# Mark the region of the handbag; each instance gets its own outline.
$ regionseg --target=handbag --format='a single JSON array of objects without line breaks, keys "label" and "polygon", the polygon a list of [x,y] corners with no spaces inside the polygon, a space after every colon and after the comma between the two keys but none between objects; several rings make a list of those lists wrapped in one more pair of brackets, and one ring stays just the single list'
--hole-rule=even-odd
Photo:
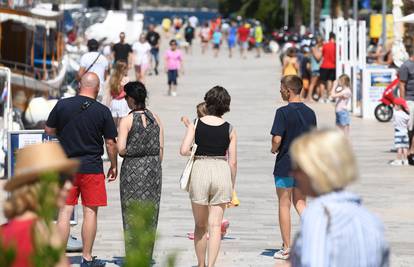
[{"label": "handbag", "polygon": [[[189,185],[190,177],[192,169],[194,162],[195,155],[197,148],[197,144],[194,142],[192,147],[190,156],[187,162],[184,170],[179,180],[180,186],[181,189],[187,191],[189,190]],[[198,121],[198,118],[195,123],[195,129],[196,129]]]}]

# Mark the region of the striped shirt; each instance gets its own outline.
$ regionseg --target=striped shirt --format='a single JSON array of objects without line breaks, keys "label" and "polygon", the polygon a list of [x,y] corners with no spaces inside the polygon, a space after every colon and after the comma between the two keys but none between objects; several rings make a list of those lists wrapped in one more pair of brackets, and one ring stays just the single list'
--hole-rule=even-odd
[{"label": "striped shirt", "polygon": [[387,243],[384,238],[383,226],[379,219],[372,214],[365,208],[361,204],[361,199],[354,194],[343,191],[339,191],[326,194],[318,197],[310,203],[303,213],[300,232],[296,236],[291,254],[292,267],[329,267],[334,266],[359,267],[382,267],[389,266],[389,248]]}]

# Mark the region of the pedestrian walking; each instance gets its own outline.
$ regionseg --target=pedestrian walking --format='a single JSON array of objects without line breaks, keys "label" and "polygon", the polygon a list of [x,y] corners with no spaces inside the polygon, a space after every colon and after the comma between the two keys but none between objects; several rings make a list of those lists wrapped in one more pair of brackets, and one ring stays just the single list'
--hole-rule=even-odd
[{"label": "pedestrian walking", "polygon": [[208,22],[205,22],[202,28],[201,27],[200,36],[201,41],[202,55],[203,53],[204,55],[208,48],[208,44],[210,39],[210,30]]},{"label": "pedestrian walking", "polygon": [[92,249],[96,234],[98,208],[107,205],[107,201],[102,158],[104,151],[103,146],[105,142],[110,162],[110,167],[107,174],[109,183],[117,178],[117,151],[116,144],[117,130],[109,109],[95,100],[99,90],[99,77],[93,73],[87,73],[81,78],[79,95],[59,100],[51,112],[46,124],[45,131],[48,135],[57,136],[59,141],[69,158],[77,158],[82,162],[75,176],[74,184],[66,199],[66,205],[59,212],[57,223],[65,244],[69,236],[70,220],[75,206],[78,202],[79,194],[82,198],[83,212],[82,239],[83,246],[81,267],[102,266],[106,264],[92,256]]},{"label": "pedestrian walking", "polygon": [[119,36],[120,40],[120,41],[113,46],[112,49],[113,54],[114,62],[115,63],[120,60],[127,62],[129,68],[132,67],[132,59],[131,61],[132,53],[132,48],[130,44],[126,43],[125,38],[125,33],[121,32]]},{"label": "pedestrian walking", "polygon": [[283,241],[282,248],[274,253],[274,258],[279,259],[289,259],[291,244],[291,218],[290,211],[292,203],[300,216],[306,205],[306,199],[301,189],[296,186],[295,180],[291,175],[291,162],[289,154],[291,144],[297,137],[316,126],[316,117],[314,111],[301,102],[300,94],[303,86],[302,81],[298,76],[292,75],[282,77],[280,91],[283,100],[288,102],[288,105],[282,107],[277,109],[271,132],[272,138],[272,145],[271,152],[277,155],[273,174],[274,178],[279,205],[279,222],[282,239]]},{"label": "pedestrian walking", "polygon": [[300,64],[297,57],[296,50],[296,49],[292,47],[288,49],[286,54],[283,59],[282,74],[282,76],[297,75],[299,74]]},{"label": "pedestrian walking", "polygon": [[410,147],[409,152],[408,159],[411,165],[414,165],[414,47],[409,50],[410,57],[400,68],[398,73],[400,80],[399,93],[400,91],[400,97],[406,100],[409,110],[410,118],[408,126],[410,142]]},{"label": "pedestrian walking", "polygon": [[260,22],[258,21],[256,21],[256,24],[254,28],[254,34],[256,53],[257,53],[256,56],[257,57],[259,58],[261,56],[261,52],[263,39],[263,30]]},{"label": "pedestrian walking", "polygon": [[115,65],[115,67],[111,75],[109,82],[110,96],[111,94],[110,108],[112,116],[116,126],[119,126],[120,119],[128,115],[130,111],[126,100],[124,99],[125,97],[124,85],[129,82],[128,73],[128,67],[125,61],[118,61]]},{"label": "pedestrian walking", "polygon": [[244,24],[242,24],[238,29],[238,42],[240,50],[240,55],[242,58],[246,59],[246,52],[248,48],[248,40],[250,33],[249,25],[246,23]]},{"label": "pedestrian walking", "polygon": [[229,58],[232,58],[233,54],[233,50],[236,44],[237,40],[237,34],[238,30],[237,25],[235,21],[232,21],[231,24],[230,28],[229,28],[227,40],[229,52]]},{"label": "pedestrian walking", "polygon": [[184,30],[184,36],[187,44],[185,47],[186,52],[188,55],[188,52],[192,53],[192,43],[195,36],[195,29],[188,21],[187,25]]},{"label": "pedestrian walking", "polygon": [[327,101],[327,97],[331,94],[333,83],[336,79],[336,52],[335,35],[332,31],[329,35],[329,41],[323,45],[322,50],[322,61],[320,67],[320,77],[321,85],[320,83],[321,92],[324,96],[325,103]]},{"label": "pedestrian walking", "polygon": [[[54,262],[47,261],[49,266],[60,267],[69,267],[69,262],[63,253],[65,245],[57,228],[53,223],[49,228],[40,212],[41,198],[45,193],[54,201],[57,207],[63,207],[69,190],[71,188],[73,176],[79,165],[79,160],[68,159],[59,143],[50,142],[46,143],[28,146],[20,150],[16,154],[16,167],[14,171],[15,175],[5,184],[4,188],[9,194],[4,204],[4,214],[8,222],[0,226],[0,246],[6,249],[14,249],[15,257],[11,263],[13,267],[34,267],[33,260],[37,249],[47,247],[62,252],[54,257]],[[46,180],[43,175],[52,173],[58,174],[60,179],[55,181],[51,180]],[[4,259],[5,253],[2,249],[2,259]]]},{"label": "pedestrian walking", "polygon": [[152,68],[154,71],[155,75],[158,75],[159,57],[159,53],[160,43],[161,39],[159,33],[155,31],[155,26],[151,23],[148,28],[148,33],[147,31],[146,39],[151,46],[151,51],[150,51],[152,56],[151,61],[153,64]]},{"label": "pedestrian walking", "polygon": [[302,100],[303,99],[308,99],[310,82],[311,76],[310,49],[308,46],[304,46],[303,48],[302,46],[302,56],[300,60],[300,72],[303,83],[303,89],[301,93]]},{"label": "pedestrian walking", "polygon": [[333,88],[332,92],[330,96],[336,102],[335,107],[336,122],[336,126],[344,132],[347,137],[349,135],[350,125],[350,114],[348,108],[348,106],[352,96],[352,92],[350,86],[350,79],[348,75],[344,74],[340,76],[338,80],[334,82]]},{"label": "pedestrian walking", "polygon": [[320,66],[321,61],[322,57],[322,49],[323,43],[322,39],[319,35],[316,39],[316,43],[311,49],[311,78],[309,90],[306,100],[310,102],[314,97],[315,94],[318,95],[318,99],[321,95],[319,88]]},{"label": "pedestrian walking", "polygon": [[406,101],[402,98],[396,98],[394,101],[393,124],[394,124],[394,143],[397,150],[397,159],[390,162],[390,165],[398,166],[405,165],[409,165],[408,158],[409,141],[408,130],[410,117],[409,114],[409,108]]},{"label": "pedestrian walking", "polygon": [[87,43],[88,50],[89,52],[81,56],[80,63],[80,67],[78,73],[79,78],[83,76],[87,72],[93,72],[99,77],[100,85],[100,89],[98,95],[98,101],[102,101],[105,89],[105,82],[109,72],[109,62],[103,54],[98,51],[99,47],[99,43],[94,39],[90,39]]},{"label": "pedestrian walking", "polygon": [[146,41],[146,36],[145,34],[141,34],[139,38],[139,41],[134,43],[132,47],[133,53],[133,59],[135,72],[136,76],[136,80],[145,83],[145,78],[147,70],[148,69],[151,57],[151,46],[147,40]]},{"label": "pedestrian walking", "polygon": [[[222,118],[223,114],[229,111],[231,98],[226,89],[220,86],[215,86],[207,92],[204,99],[206,103],[207,115],[198,120],[196,126],[192,124],[188,126],[184,139],[181,145],[180,154],[186,156],[190,155],[193,141],[198,145],[189,183],[189,195],[191,200],[194,219],[195,223],[194,240],[195,250],[198,262],[198,267],[214,267],[219,251],[221,240],[221,226],[226,205],[231,202],[232,191],[234,190],[237,170],[237,157],[236,153],[237,139],[236,133],[232,126]],[[208,259],[206,265],[206,260],[207,243],[208,241]],[[228,150],[228,158],[226,161],[226,153]],[[207,234],[209,234],[209,240],[207,241]]]},{"label": "pedestrian walking", "polygon": [[220,51],[220,47],[222,42],[222,34],[220,30],[220,27],[217,27],[213,35],[213,43],[214,57],[218,57],[219,51]]},{"label": "pedestrian walking", "polygon": [[158,116],[154,113],[146,108],[147,95],[147,91],[143,83],[137,81],[128,83],[125,86],[126,99],[131,110],[130,114],[121,120],[117,145],[120,156],[124,158],[122,164],[120,175],[120,193],[124,231],[128,229],[130,224],[127,219],[127,213],[129,205],[134,202],[149,202],[153,204],[155,208],[155,212],[153,220],[154,232],[157,226],[161,194],[162,178],[162,171],[161,164],[163,157],[164,139],[163,126]]},{"label": "pedestrian walking", "polygon": [[358,196],[345,190],[346,186],[357,179],[358,172],[355,158],[348,140],[341,132],[334,130],[323,130],[306,134],[299,138],[292,144],[291,152],[294,169],[293,173],[298,184],[304,194],[314,198],[306,208],[302,215],[300,230],[295,239],[291,254],[291,267],[361,266],[389,266],[389,260],[390,254],[389,247],[384,237],[384,229],[380,220],[370,212],[362,206],[362,199]]},{"label": "pedestrian walking", "polygon": [[173,96],[177,96],[177,79],[179,74],[179,70],[183,74],[183,59],[181,51],[177,48],[177,41],[173,39],[173,40],[170,41],[170,49],[166,51],[165,58],[165,69],[167,74],[168,80],[168,95]]}]

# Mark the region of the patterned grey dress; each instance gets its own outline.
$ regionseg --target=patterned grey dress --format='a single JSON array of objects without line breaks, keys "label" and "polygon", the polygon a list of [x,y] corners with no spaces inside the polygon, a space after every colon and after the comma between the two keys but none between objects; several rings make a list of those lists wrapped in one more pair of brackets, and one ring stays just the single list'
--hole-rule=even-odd
[{"label": "patterned grey dress", "polygon": [[160,155],[160,128],[152,113],[146,110],[144,113],[146,117],[147,126],[144,127],[140,112],[133,112],[133,124],[128,134],[126,148],[126,154],[122,164],[120,176],[120,194],[124,229],[128,229],[128,225],[126,213],[126,209],[131,201],[145,201],[152,202],[156,208],[152,226],[157,227],[159,209],[161,193],[162,173]]}]

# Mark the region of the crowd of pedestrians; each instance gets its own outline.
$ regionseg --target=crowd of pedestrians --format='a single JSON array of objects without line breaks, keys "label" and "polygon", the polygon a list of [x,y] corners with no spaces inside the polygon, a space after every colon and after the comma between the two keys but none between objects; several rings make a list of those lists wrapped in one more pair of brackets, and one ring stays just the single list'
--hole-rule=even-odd
[{"label": "crowd of pedestrians", "polygon": [[[125,42],[125,33],[120,33],[120,40],[112,47],[113,61],[109,62],[98,50],[99,46],[95,40],[88,40],[89,52],[82,57],[79,74],[80,86],[78,95],[58,101],[50,114],[46,124],[46,134],[58,137],[60,145],[53,143],[24,148],[17,156],[16,174],[4,187],[11,193],[4,212],[11,222],[0,228],[5,244],[11,244],[16,237],[20,237],[18,256],[19,266],[31,266],[27,257],[33,250],[31,235],[41,233],[37,228],[33,233],[29,231],[38,217],[36,203],[20,199],[23,194],[38,194],[37,185],[43,172],[51,171],[75,176],[60,176],[60,182],[54,186],[55,198],[60,208],[56,228],[50,235],[58,235],[57,247],[66,244],[70,231],[70,218],[80,196],[83,204],[82,249],[82,267],[106,265],[92,255],[97,228],[98,208],[107,205],[105,175],[110,183],[118,177],[118,155],[123,158],[120,174],[120,191],[123,227],[126,231],[130,226],[126,210],[133,201],[149,201],[156,206],[152,227],[157,227],[162,184],[162,163],[164,151],[164,129],[160,118],[146,106],[147,99],[146,74],[150,71],[158,75],[161,37],[151,24],[147,33],[139,36],[139,41],[131,45]],[[360,198],[344,189],[358,177],[358,171],[348,138],[350,118],[347,108],[352,93],[349,76],[343,75],[335,82],[335,35],[331,34],[328,43],[317,42],[314,47],[305,47],[299,51],[290,47],[283,59],[283,76],[280,83],[280,95],[287,104],[277,109],[271,130],[271,153],[277,154],[273,174],[279,210],[279,223],[283,246],[273,254],[275,259],[289,260],[292,266],[389,266],[389,250],[380,221],[362,206]],[[231,95],[221,85],[209,89],[197,109],[198,117],[194,122],[184,119],[186,130],[179,152],[183,156],[189,156],[195,144],[196,150],[188,187],[194,221],[194,247],[199,267],[214,266],[220,251],[224,214],[228,204],[236,202],[237,150],[237,136],[235,128],[222,117],[230,111]],[[227,41],[229,57],[233,57],[233,49],[238,43],[241,58],[245,58],[252,37],[258,58],[261,54],[263,34],[259,21],[254,25],[244,22],[224,22],[219,19],[203,26],[200,33],[202,52],[206,52],[211,41],[217,58],[223,41]],[[178,75],[183,73],[183,58],[179,39],[171,39],[164,55],[164,66],[167,78],[169,96],[177,96]],[[332,130],[317,130],[317,119],[313,110],[301,100],[311,100],[314,92],[319,92],[322,99],[336,101],[336,125],[344,132]],[[407,114],[412,107],[401,100],[396,106],[396,130],[408,126]],[[401,67],[402,97],[411,98],[413,77]],[[293,243],[291,236],[291,208],[292,204],[301,218],[300,232]],[[185,40],[188,44],[187,50],[190,54],[192,42],[196,35],[196,22],[189,22],[185,29]],[[395,133],[396,144],[402,144],[399,156],[403,160],[407,159],[406,134]],[[177,34],[184,24],[176,20],[163,23],[162,27],[168,34],[172,25]],[[27,160],[37,153],[51,157],[35,159],[49,163],[39,170],[35,161]],[[103,169],[104,150],[108,156],[110,166],[106,176]],[[55,266],[68,266],[67,260],[62,254]],[[129,81],[128,74],[129,69],[134,69],[136,81]],[[309,205],[306,201],[307,196],[315,198]],[[110,71],[108,86],[103,85]]]}]

